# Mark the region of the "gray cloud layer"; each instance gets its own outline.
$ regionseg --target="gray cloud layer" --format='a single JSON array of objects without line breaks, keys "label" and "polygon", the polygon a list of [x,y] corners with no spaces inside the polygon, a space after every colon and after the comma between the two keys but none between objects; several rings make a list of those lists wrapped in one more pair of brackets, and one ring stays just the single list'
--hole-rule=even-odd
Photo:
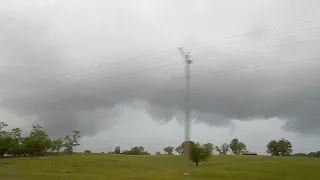
[{"label": "gray cloud layer", "polygon": [[[7,4],[7,10],[0,13],[0,51],[1,65],[0,76],[3,98],[1,108],[27,120],[33,119],[47,127],[50,133],[57,135],[77,128],[87,135],[91,135],[98,131],[111,126],[121,114],[123,106],[147,112],[155,121],[168,121],[175,117],[183,119],[184,95],[184,80],[175,78],[183,75],[184,64],[177,51],[170,51],[138,59],[130,60],[103,68],[97,68],[67,76],[62,76],[37,83],[28,83],[18,87],[14,85],[45,77],[53,76],[58,73],[89,67],[95,64],[107,64],[113,61],[157,50],[200,41],[219,35],[227,35],[235,32],[234,27],[241,27],[240,32],[313,19],[319,15],[314,5],[305,5],[304,1],[286,2],[270,1],[260,2],[250,1],[237,4],[229,2],[222,3],[217,7],[210,1],[205,1],[182,3],[169,1],[153,3],[149,1],[130,3],[124,1],[103,3],[99,2],[80,1],[76,4],[58,3],[52,1],[48,4],[33,3],[40,6],[28,7],[23,3],[16,5]],[[227,125],[233,119],[246,120],[277,117],[287,121],[285,129],[306,134],[318,134],[320,126],[318,105],[320,88],[318,77],[319,61],[314,61],[247,70],[223,74],[216,74],[192,78],[192,97],[193,117],[210,125]],[[314,41],[282,47],[238,54],[231,56],[222,56],[224,54],[256,48],[320,38],[318,29],[267,38],[262,34],[230,40],[249,40],[242,43],[196,52],[193,48],[204,48],[214,44],[189,47],[194,61],[192,68],[192,73],[207,73],[236,68],[275,62],[295,60],[320,56],[317,49],[319,41]],[[124,76],[119,75],[159,66],[173,62],[171,66]],[[318,22],[267,33],[270,35],[308,26],[318,27]],[[78,84],[103,78],[107,79],[88,84]],[[132,63],[136,65],[119,68]],[[228,9],[228,13],[222,9]],[[142,63],[138,62],[150,59]]]}]

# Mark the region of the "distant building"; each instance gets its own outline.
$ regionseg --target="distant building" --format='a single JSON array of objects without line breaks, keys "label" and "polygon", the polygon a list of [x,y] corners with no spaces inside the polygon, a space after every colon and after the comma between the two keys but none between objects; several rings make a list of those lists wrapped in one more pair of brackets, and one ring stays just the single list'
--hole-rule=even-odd
[{"label": "distant building", "polygon": [[258,155],[256,152],[244,151],[243,150],[243,155]]}]

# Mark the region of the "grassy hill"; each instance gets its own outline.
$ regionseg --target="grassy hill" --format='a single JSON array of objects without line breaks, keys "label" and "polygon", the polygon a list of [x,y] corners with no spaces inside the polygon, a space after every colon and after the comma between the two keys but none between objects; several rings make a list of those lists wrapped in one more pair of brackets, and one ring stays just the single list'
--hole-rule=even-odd
[{"label": "grassy hill", "polygon": [[[174,180],[183,179],[184,159],[180,156],[167,156],[163,155],[157,156],[132,156],[101,154],[78,154],[80,155],[67,156],[12,158],[0,159],[0,179],[4,180],[100,180],[105,179],[124,180]],[[220,180],[279,180],[303,180],[301,179],[313,180],[320,179],[320,158],[279,157],[257,156],[214,156],[206,162],[202,163],[197,167],[193,164],[189,165],[191,174],[190,180],[207,180],[211,179]]]}]

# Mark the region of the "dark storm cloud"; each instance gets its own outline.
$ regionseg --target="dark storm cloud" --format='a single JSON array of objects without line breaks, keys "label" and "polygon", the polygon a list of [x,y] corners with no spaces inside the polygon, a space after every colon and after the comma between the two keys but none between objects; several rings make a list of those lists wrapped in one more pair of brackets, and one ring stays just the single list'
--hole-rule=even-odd
[{"label": "dark storm cloud", "polygon": [[[120,59],[142,53],[175,46],[200,40],[210,36],[214,30],[223,35],[225,25],[230,28],[238,25],[252,28],[263,27],[266,14],[272,23],[285,8],[287,19],[295,18],[304,12],[295,12],[295,8],[300,6],[302,1],[291,4],[275,3],[270,6],[276,9],[272,17],[264,7],[266,3],[250,3],[238,9],[231,8],[229,3],[222,3],[221,7],[230,8],[242,21],[225,24],[235,17],[220,11],[216,14],[212,14],[211,6],[206,6],[205,0],[198,4],[193,2],[179,8],[178,3],[171,4],[178,9],[166,9],[170,2],[153,4],[144,3],[145,7],[138,3],[127,5],[113,2],[103,6],[114,7],[106,11],[98,4],[82,1],[77,5],[65,4],[57,5],[48,13],[29,10],[21,14],[27,14],[31,11],[42,18],[18,16],[9,11],[0,15],[0,48],[1,68],[0,75],[3,97],[2,108],[24,118],[27,122],[35,118],[37,123],[44,125],[51,134],[57,135],[68,132],[73,129],[80,129],[85,135],[91,135],[102,129],[111,127],[123,112],[124,107],[145,111],[155,120],[161,122],[168,121],[174,118],[183,119],[184,101],[184,78],[176,78],[183,75],[184,63],[174,63],[182,60],[177,51],[170,51],[127,61],[102,68],[97,68],[66,76],[61,76],[36,83],[27,83],[21,86],[15,86],[16,84],[53,76],[60,73],[89,67],[93,64],[108,63],[113,59]],[[232,119],[245,120],[276,117],[287,121],[285,129],[296,132],[317,134],[320,127],[319,115],[320,83],[319,77],[320,61],[314,61],[252,69],[223,74],[213,73],[225,70],[269,63],[302,59],[320,56],[317,48],[320,42],[311,40],[320,38],[319,29],[282,36],[265,38],[260,34],[249,37],[247,42],[218,48],[210,48],[206,51],[195,52],[193,47],[189,47],[193,61],[192,73],[212,73],[212,75],[192,77],[192,117],[209,125],[227,126]],[[271,46],[305,40],[310,40],[310,42],[227,56],[222,55],[255,48]],[[214,20],[219,13],[225,17],[218,30],[216,23],[208,25],[209,20]],[[157,67],[157,69],[120,76],[119,75]],[[316,16],[312,15],[291,22],[299,22]],[[185,12],[183,8],[193,9],[193,16]],[[170,63],[173,65],[160,68],[160,66]],[[263,16],[256,24],[258,15]],[[85,82],[102,79],[94,83]],[[260,9],[261,14],[253,10]],[[86,13],[83,12],[83,7],[87,9]],[[249,13],[252,20],[244,12]],[[183,16],[189,18],[182,21]],[[150,13],[150,9],[157,10]],[[151,59],[142,63],[138,62]],[[129,66],[132,62],[136,65]]]}]

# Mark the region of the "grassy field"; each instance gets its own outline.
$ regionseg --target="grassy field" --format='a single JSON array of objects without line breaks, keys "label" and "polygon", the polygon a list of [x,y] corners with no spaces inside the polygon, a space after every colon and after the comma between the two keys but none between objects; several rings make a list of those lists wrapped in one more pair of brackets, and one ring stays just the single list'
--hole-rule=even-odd
[{"label": "grassy field", "polygon": [[[131,156],[100,154],[47,157],[21,158],[16,158],[0,159],[0,180],[100,180],[104,179],[125,180],[176,180],[183,179],[183,157],[179,156]],[[214,156],[207,161],[209,162],[201,163],[198,168],[193,164],[189,165],[191,174],[190,180],[262,180],[304,180],[313,180],[320,179],[320,159],[314,158],[282,157],[252,156]]]}]

